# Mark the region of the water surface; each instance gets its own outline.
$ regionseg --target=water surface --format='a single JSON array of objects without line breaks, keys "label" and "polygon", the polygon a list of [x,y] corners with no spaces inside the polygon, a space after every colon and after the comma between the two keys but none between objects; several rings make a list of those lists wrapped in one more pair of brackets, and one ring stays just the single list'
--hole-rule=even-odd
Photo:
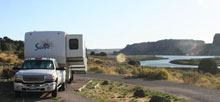
[{"label": "water surface", "polygon": [[196,65],[183,65],[168,63],[173,60],[186,59],[198,59],[209,58],[213,58],[217,56],[175,56],[171,55],[173,56],[162,55],[158,55],[155,57],[161,57],[166,58],[168,59],[156,60],[151,60],[145,61],[141,61],[141,66],[157,67],[170,68],[198,68],[198,66]]}]

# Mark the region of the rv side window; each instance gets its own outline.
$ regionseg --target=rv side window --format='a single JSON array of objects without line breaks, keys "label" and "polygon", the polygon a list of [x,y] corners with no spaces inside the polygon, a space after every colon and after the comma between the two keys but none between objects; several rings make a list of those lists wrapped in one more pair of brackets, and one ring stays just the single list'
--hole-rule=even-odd
[{"label": "rv side window", "polygon": [[78,49],[78,39],[70,39],[69,42],[69,49],[74,50],[74,49]]}]

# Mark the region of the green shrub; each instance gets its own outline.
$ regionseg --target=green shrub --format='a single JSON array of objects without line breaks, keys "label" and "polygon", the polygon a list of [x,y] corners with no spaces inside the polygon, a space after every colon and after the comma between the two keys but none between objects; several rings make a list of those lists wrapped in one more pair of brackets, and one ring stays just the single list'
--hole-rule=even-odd
[{"label": "green shrub", "polygon": [[14,70],[10,69],[3,69],[2,72],[2,77],[7,78],[5,79],[10,79],[14,76],[16,72]]},{"label": "green shrub", "polygon": [[151,79],[158,80],[165,80],[169,79],[170,75],[168,71],[165,69],[151,69],[143,68],[145,69],[138,68],[134,68],[131,73],[132,73],[132,75],[139,77]]},{"label": "green shrub", "polygon": [[103,52],[99,52],[101,53],[97,53],[94,55],[99,56],[107,56],[107,53]]},{"label": "green shrub", "polygon": [[23,51],[19,53],[18,56],[19,59],[24,59],[24,52]]},{"label": "green shrub", "polygon": [[140,72],[141,69],[139,68],[133,68],[131,73],[133,76],[137,76],[140,75],[141,70]]},{"label": "green shrub", "polygon": [[103,61],[99,60],[96,60],[95,63],[98,64],[103,64]]},{"label": "green shrub", "polygon": [[90,73],[91,72],[98,73],[104,73],[104,69],[103,68],[99,66],[97,66],[89,68]]},{"label": "green shrub", "polygon": [[135,60],[130,60],[129,59],[128,64],[136,66],[140,66],[140,62]]},{"label": "green shrub", "polygon": [[120,74],[127,74],[128,73],[128,69],[127,69],[124,67],[118,67],[118,69],[117,67],[115,71]]},{"label": "green shrub", "polygon": [[141,87],[143,86],[137,85],[131,90],[134,91],[139,90],[143,90],[145,88]]},{"label": "green shrub", "polygon": [[201,72],[207,73],[208,72],[212,74],[216,74],[218,70],[217,65],[215,61],[211,59],[205,59],[201,60],[201,62],[199,64],[198,71],[203,71]]},{"label": "green shrub", "polygon": [[95,52],[93,51],[89,54],[91,55],[95,55]]}]

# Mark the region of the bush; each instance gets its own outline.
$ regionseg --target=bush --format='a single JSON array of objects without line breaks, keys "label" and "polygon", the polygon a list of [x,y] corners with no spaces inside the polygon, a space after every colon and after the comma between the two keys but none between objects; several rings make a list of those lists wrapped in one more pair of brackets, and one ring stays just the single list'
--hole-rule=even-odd
[{"label": "bush", "polygon": [[24,59],[24,52],[23,51],[19,53],[18,56],[19,59]]},{"label": "bush", "polygon": [[8,69],[3,69],[2,72],[2,77],[5,77],[6,79],[10,79],[14,76],[16,72],[14,70]]},{"label": "bush", "polygon": [[120,74],[127,74],[128,72],[128,70],[127,69],[123,67],[118,67],[120,68],[116,68],[116,72]]},{"label": "bush", "polygon": [[89,68],[90,73],[91,72],[98,73],[104,73],[104,69],[103,68],[99,66],[97,66]]},{"label": "bush", "polygon": [[130,73],[135,76],[139,76],[141,71],[141,68],[133,68],[132,72]]},{"label": "bush", "polygon": [[131,73],[133,73],[131,74],[138,77],[149,78],[147,79],[162,80],[166,80],[170,78],[170,75],[166,69],[149,69],[145,68],[145,69],[138,68],[134,68]]},{"label": "bush", "polygon": [[95,55],[95,52],[93,51],[89,54],[91,55]]},{"label": "bush", "polygon": [[103,64],[103,61],[99,60],[96,60],[95,63],[98,64]]},{"label": "bush", "polygon": [[4,57],[0,57],[0,62],[6,63],[10,63],[11,61],[11,59]]},{"label": "bush", "polygon": [[187,73],[183,75],[183,79],[184,83],[191,84],[195,84],[200,78],[200,74],[196,72],[191,72],[193,73]]},{"label": "bush", "polygon": [[136,66],[140,66],[140,62],[135,60],[130,60],[129,59],[128,64]]},{"label": "bush", "polygon": [[167,70],[165,69],[153,69],[155,70],[150,70],[146,72],[144,72],[144,73],[146,77],[146,78],[158,80],[165,80],[169,79],[170,76]]},{"label": "bush", "polygon": [[141,87],[143,86],[137,85],[131,90],[134,91],[139,90],[143,90],[145,88]]},{"label": "bush", "polygon": [[97,55],[100,56],[107,56],[107,53],[103,52],[101,52]]},{"label": "bush", "polygon": [[218,70],[217,65],[215,61],[211,59],[205,59],[201,60],[201,62],[199,64],[198,71],[203,71],[201,72],[207,73],[208,72],[212,74],[216,74]]}]

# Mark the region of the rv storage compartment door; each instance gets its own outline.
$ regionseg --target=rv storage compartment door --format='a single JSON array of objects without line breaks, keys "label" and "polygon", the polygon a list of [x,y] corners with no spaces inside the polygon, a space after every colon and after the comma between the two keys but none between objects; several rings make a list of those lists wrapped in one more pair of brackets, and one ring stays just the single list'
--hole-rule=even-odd
[{"label": "rv storage compartment door", "polygon": [[83,53],[84,55],[83,50],[83,39],[82,35],[77,35],[73,34],[75,35],[67,35],[67,41],[66,39],[67,43],[66,41],[67,45],[66,43],[67,47],[66,45],[67,51],[67,63],[70,65],[81,65],[85,64],[83,62]]}]

